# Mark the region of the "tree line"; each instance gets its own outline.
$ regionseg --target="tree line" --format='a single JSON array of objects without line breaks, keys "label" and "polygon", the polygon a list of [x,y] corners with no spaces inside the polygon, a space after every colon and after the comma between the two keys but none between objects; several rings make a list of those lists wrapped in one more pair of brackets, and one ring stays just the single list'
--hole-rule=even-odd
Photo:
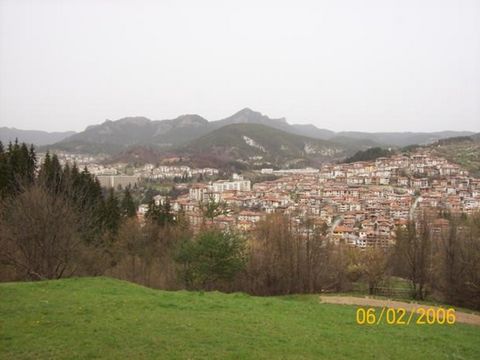
[{"label": "tree line", "polygon": [[339,292],[358,291],[357,285],[362,285],[361,290],[373,295],[382,294],[381,289],[385,287],[395,288],[399,278],[406,288],[404,293],[399,295],[418,300],[433,299],[455,305],[480,309],[480,216],[455,216],[447,214],[430,213],[397,229],[395,246],[386,248],[375,246],[362,249],[333,241],[324,227],[315,227],[312,219],[306,219],[301,223],[297,223],[287,215],[271,214],[257,224],[256,229],[248,234],[219,230],[206,221],[195,235],[181,215],[170,222],[148,220],[143,227],[136,221],[120,229],[118,244],[123,260],[109,270],[107,274],[153,287],[167,289],[214,290],[229,292],[239,291],[261,296],[306,293]]},{"label": "tree line", "polygon": [[37,164],[37,157],[33,148],[16,142],[5,148],[0,144],[0,262],[3,267],[2,276],[12,279],[27,279],[32,280],[57,278],[77,274],[101,274],[107,266],[100,258],[107,258],[123,218],[136,216],[136,208],[127,188],[120,203],[113,191],[105,192],[95,178],[86,168],[81,170],[75,165],[61,166],[57,156],[47,153],[41,164]]},{"label": "tree line", "polygon": [[387,248],[373,246],[361,249],[333,241],[325,226],[319,226],[308,216],[299,222],[283,214],[271,214],[258,223],[254,231],[245,233],[219,229],[213,225],[215,217],[225,214],[223,206],[211,200],[202,206],[204,220],[197,231],[193,231],[182,211],[174,212],[168,198],[161,203],[151,202],[143,222],[137,220],[136,207],[128,188],[120,192],[102,189],[93,175],[72,165],[61,166],[57,157],[48,153],[39,165],[34,148],[14,142],[5,148],[0,144],[0,281],[55,279],[64,277],[106,275],[161,289],[241,291],[257,295],[273,295],[351,291],[361,283],[369,294],[375,294],[397,278],[408,284],[408,296],[417,299],[433,298],[453,304],[480,309],[480,218],[479,214],[458,216],[438,211],[425,212],[397,230],[395,246]]},{"label": "tree line", "polygon": [[347,158],[343,161],[346,163],[350,163],[362,161],[372,161],[378,159],[376,158],[384,157],[388,157],[395,153],[394,152],[394,151],[387,149],[386,149],[379,147],[374,147],[364,150],[360,150],[350,157]]}]

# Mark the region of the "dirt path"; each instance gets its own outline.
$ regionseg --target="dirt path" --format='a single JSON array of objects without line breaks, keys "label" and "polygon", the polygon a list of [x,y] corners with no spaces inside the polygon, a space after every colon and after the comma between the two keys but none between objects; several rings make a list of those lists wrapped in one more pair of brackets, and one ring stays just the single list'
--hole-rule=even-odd
[{"label": "dirt path", "polygon": [[[402,308],[409,312],[421,308],[427,309],[430,308],[439,309],[439,307],[420,304],[403,302],[399,301],[357,297],[339,296],[320,296],[320,302],[326,303],[364,306],[381,307]],[[480,315],[473,314],[462,312],[455,310],[456,322],[470,324],[480,326]]]}]

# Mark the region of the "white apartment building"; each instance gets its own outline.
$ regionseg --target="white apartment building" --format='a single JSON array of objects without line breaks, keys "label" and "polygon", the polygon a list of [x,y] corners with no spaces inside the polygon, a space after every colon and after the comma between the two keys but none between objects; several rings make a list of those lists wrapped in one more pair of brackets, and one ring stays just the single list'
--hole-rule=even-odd
[{"label": "white apartment building", "polygon": [[251,184],[250,180],[239,180],[235,181],[219,181],[215,182],[211,185],[212,187],[213,192],[218,192],[220,193],[231,190],[240,191],[250,191],[251,189]]}]

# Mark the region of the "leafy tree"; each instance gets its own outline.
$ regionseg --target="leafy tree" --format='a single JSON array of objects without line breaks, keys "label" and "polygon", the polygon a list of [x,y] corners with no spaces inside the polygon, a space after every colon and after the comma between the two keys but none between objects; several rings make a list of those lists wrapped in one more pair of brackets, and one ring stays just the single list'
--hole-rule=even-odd
[{"label": "leafy tree", "polygon": [[176,261],[180,264],[180,275],[187,288],[199,288],[209,290],[214,285],[219,282],[227,282],[232,281],[239,272],[245,267],[246,261],[246,248],[245,241],[236,234],[213,229],[201,232],[194,240],[190,240],[183,242],[176,257]]},{"label": "leafy tree", "polygon": [[200,203],[200,210],[202,211],[204,219],[208,219],[212,221],[217,217],[221,215],[224,215],[228,213],[227,211],[225,202],[219,201],[217,202],[211,195],[206,203]]}]

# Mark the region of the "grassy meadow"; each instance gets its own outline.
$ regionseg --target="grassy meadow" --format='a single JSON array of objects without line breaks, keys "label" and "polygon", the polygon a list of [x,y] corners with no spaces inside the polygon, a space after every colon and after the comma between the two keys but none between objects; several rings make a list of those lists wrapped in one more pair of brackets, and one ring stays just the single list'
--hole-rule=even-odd
[{"label": "grassy meadow", "polygon": [[77,278],[53,281],[0,284],[0,359],[226,359],[471,359],[480,358],[480,327],[460,324],[450,325],[418,325],[400,326],[396,325],[360,326],[355,323],[356,306],[320,304],[317,296],[254,297],[243,294],[202,293],[181,291],[173,292],[154,290],[119,280],[100,278]]}]

